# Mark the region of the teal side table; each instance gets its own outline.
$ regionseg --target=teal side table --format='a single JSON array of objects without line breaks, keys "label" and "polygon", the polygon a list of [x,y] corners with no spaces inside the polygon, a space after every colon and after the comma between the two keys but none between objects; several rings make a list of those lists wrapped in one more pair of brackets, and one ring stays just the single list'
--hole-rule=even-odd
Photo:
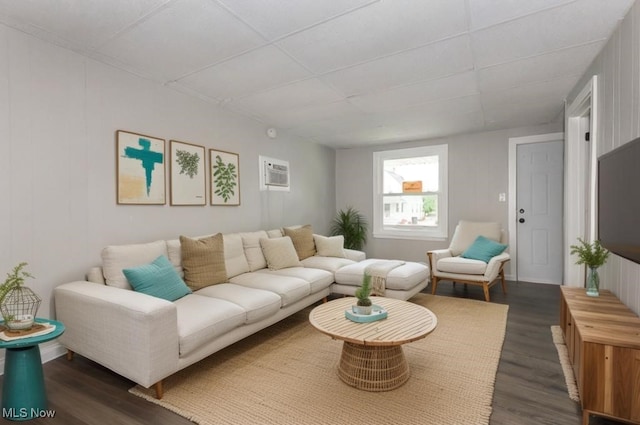
[{"label": "teal side table", "polygon": [[8,341],[0,340],[0,348],[6,348],[2,397],[2,417],[9,420],[24,421],[40,417],[47,408],[47,400],[39,344],[52,340],[60,336],[65,330],[63,323],[53,320],[36,318],[37,323],[49,323],[55,325],[55,330],[45,335],[30,337]]}]

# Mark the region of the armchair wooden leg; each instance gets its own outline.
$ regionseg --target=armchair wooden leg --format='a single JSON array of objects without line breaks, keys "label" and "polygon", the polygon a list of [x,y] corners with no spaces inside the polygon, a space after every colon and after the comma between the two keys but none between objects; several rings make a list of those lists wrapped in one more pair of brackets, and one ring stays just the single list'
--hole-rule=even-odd
[{"label": "armchair wooden leg", "polygon": [[156,398],[160,400],[163,396],[163,381],[161,380],[155,384]]},{"label": "armchair wooden leg", "polygon": [[68,361],[72,361],[73,359],[74,352],[71,350],[67,349],[66,358]]},{"label": "armchair wooden leg", "polygon": [[500,274],[501,279],[501,283],[502,289],[504,294],[507,294],[507,289],[504,272],[504,269],[501,269]]},{"label": "armchair wooden leg", "polygon": [[328,302],[328,298],[325,296],[322,300],[323,303],[327,303]]},{"label": "armchair wooden leg", "polygon": [[433,277],[432,280],[432,295],[435,295],[436,293],[438,281],[439,280],[435,277]]},{"label": "armchair wooden leg", "polygon": [[490,302],[490,299],[489,286],[486,282],[482,284],[483,288],[485,299],[486,302]]}]

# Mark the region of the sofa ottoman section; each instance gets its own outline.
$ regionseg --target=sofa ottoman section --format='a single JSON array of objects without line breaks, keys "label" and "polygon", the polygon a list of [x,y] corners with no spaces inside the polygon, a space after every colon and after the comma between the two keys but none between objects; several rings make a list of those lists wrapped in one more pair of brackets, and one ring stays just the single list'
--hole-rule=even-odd
[{"label": "sofa ottoman section", "polygon": [[[429,269],[425,264],[414,262],[404,262],[404,264],[394,268],[387,273],[385,285],[386,289],[385,296],[404,300],[408,299],[426,287],[429,281]],[[360,262],[342,267],[335,272],[335,283],[332,289],[334,293],[349,295],[354,295],[356,289],[361,286],[365,270],[368,267],[380,263],[388,262],[390,260],[374,259],[368,259]]]},{"label": "sofa ottoman section", "polygon": [[266,273],[251,272],[236,276],[230,279],[231,283],[251,288],[260,289],[273,292],[282,298],[282,308],[292,304],[311,294],[310,285],[307,281],[297,278],[279,275],[274,275]]},{"label": "sofa ottoman section", "polygon": [[189,294],[173,302],[177,309],[177,320],[180,358],[187,355],[201,346],[213,340],[217,337],[245,323],[246,319],[246,311],[240,306],[229,301],[193,294]]},{"label": "sofa ottoman section", "polygon": [[251,288],[229,283],[223,283],[206,287],[195,292],[195,294],[224,300],[231,302],[240,306],[245,310],[246,314],[245,324],[253,323],[277,313],[281,306],[282,301],[279,295],[272,292],[260,289]]}]

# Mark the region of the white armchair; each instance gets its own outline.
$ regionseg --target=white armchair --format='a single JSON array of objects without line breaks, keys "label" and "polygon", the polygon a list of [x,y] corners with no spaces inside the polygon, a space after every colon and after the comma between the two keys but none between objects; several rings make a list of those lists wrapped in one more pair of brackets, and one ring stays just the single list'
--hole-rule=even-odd
[{"label": "white armchair", "polygon": [[429,263],[432,286],[432,294],[436,293],[438,282],[444,280],[482,286],[486,302],[490,301],[489,289],[500,280],[503,291],[506,295],[506,284],[504,276],[504,266],[510,259],[509,253],[504,252],[484,260],[469,258],[465,258],[461,256],[476,240],[480,235],[492,241],[499,242],[504,239],[504,233],[498,223],[489,223],[460,221],[455,230],[449,248],[429,251],[427,254]]}]

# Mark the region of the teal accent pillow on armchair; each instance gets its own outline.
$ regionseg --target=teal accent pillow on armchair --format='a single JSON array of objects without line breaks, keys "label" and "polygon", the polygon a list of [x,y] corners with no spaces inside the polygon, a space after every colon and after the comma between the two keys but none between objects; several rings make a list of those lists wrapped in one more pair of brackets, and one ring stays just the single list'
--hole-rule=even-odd
[{"label": "teal accent pillow on armchair", "polygon": [[493,257],[502,253],[507,247],[507,245],[496,242],[483,236],[478,236],[470,247],[467,248],[460,256],[464,258],[480,260],[488,263]]},{"label": "teal accent pillow on armchair", "polygon": [[123,269],[124,274],[135,291],[143,293],[170,301],[174,301],[192,292],[191,291],[176,271],[166,256],[162,255],[157,258],[152,263],[132,268]]}]

